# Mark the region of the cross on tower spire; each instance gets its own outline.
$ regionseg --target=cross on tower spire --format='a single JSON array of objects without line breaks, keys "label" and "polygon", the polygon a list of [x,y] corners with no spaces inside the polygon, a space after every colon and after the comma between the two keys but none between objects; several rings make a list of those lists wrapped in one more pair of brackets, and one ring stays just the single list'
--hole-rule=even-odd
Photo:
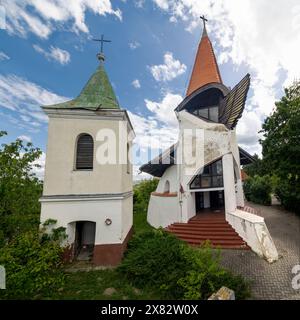
[{"label": "cross on tower spire", "polygon": [[200,15],[200,19],[202,19],[203,23],[203,32],[202,37],[207,36],[206,26],[206,22],[208,22],[208,18],[207,20],[203,14],[201,17]]},{"label": "cross on tower spire", "polygon": [[97,54],[97,57],[100,62],[103,62],[105,60],[105,56],[103,51],[104,43],[110,43],[111,41],[112,40],[108,40],[104,39],[104,35],[102,33],[101,38],[102,39],[93,39],[93,41],[97,41],[101,43],[101,48],[100,53]]}]

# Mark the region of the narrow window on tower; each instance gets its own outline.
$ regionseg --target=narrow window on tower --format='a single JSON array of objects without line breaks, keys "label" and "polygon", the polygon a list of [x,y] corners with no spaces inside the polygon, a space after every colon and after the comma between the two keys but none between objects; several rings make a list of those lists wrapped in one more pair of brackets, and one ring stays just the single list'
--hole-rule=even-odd
[{"label": "narrow window on tower", "polygon": [[93,168],[93,164],[94,144],[93,139],[91,135],[87,134],[80,134],[77,140],[76,151],[76,164],[75,166],[76,170],[92,170]]}]

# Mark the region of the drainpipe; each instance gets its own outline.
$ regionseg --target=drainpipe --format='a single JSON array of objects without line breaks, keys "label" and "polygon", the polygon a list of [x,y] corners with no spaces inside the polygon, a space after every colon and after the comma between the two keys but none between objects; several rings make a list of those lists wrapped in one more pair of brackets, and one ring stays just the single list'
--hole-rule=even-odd
[{"label": "drainpipe", "polygon": [[182,205],[183,203],[181,190],[182,176],[182,134],[181,121],[178,116],[178,114],[179,113],[175,112],[177,119],[179,123],[179,139],[177,151],[179,150],[180,152],[181,153],[177,152],[176,156],[178,169],[178,193],[180,212],[180,222],[182,222],[183,221],[182,216]]}]

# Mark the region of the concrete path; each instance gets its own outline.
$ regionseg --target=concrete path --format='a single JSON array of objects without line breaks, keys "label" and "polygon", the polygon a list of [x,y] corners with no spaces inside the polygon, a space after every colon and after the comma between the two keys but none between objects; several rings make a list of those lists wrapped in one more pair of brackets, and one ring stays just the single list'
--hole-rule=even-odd
[{"label": "concrete path", "polygon": [[239,274],[252,281],[252,299],[260,299],[264,300],[285,299],[300,300],[300,290],[294,290],[292,287],[292,277],[293,279],[292,268],[296,265],[300,265],[300,217],[292,213],[285,211],[280,205],[266,206],[262,206],[250,203],[248,205],[256,209],[260,210],[260,215],[264,217],[267,226],[276,246],[280,257],[277,262],[270,264],[251,251],[233,250],[222,250],[222,265],[227,268]]}]

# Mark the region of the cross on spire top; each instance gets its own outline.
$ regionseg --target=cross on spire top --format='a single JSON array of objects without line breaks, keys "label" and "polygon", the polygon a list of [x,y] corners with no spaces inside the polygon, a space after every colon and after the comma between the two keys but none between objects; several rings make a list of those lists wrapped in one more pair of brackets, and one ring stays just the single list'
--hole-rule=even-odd
[{"label": "cross on spire top", "polygon": [[201,17],[200,15],[200,19],[202,19],[203,23],[203,32],[202,37],[207,36],[206,26],[206,22],[208,22],[208,18],[207,20],[203,14]]},{"label": "cross on spire top", "polygon": [[104,39],[104,35],[102,33],[101,38],[102,39],[91,39],[94,41],[100,42],[101,44],[101,48],[100,53],[97,54],[97,58],[101,61],[104,61],[105,60],[105,56],[103,51],[104,43],[110,43],[111,41],[112,40],[108,40]]}]

